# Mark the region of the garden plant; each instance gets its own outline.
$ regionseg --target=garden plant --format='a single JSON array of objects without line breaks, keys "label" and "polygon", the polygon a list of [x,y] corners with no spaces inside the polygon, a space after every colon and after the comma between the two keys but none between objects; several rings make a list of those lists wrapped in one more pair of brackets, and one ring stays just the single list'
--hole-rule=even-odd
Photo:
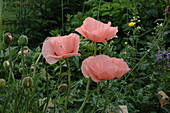
[{"label": "garden plant", "polygon": [[170,57],[170,0],[82,0],[43,0],[0,0],[0,113],[170,113]]}]

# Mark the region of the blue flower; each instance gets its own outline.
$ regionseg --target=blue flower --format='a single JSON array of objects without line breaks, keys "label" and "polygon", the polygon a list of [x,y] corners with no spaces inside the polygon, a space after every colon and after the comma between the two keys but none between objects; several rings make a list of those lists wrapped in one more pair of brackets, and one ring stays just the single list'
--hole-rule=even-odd
[{"label": "blue flower", "polygon": [[170,52],[166,52],[167,57],[166,58],[166,59],[170,59]]},{"label": "blue flower", "polygon": [[162,55],[159,53],[162,51],[158,50],[158,54],[156,56],[158,61],[162,60]]}]

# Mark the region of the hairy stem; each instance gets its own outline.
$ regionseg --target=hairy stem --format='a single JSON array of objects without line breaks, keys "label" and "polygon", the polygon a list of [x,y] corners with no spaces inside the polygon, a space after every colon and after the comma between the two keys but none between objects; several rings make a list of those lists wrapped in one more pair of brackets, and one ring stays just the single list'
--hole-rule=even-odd
[{"label": "hairy stem", "polygon": [[86,88],[85,98],[80,108],[77,113],[80,113],[83,109],[85,105],[87,100],[88,100],[88,97],[89,87],[91,79],[89,77],[88,80]]},{"label": "hairy stem", "polygon": [[105,93],[105,102],[104,107],[102,111],[102,113],[105,113],[106,108],[108,101],[108,92],[109,84],[109,80],[107,80],[106,88]]},{"label": "hairy stem", "polygon": [[67,57],[66,62],[67,66],[68,80],[68,87],[66,97],[65,103],[65,107],[67,110],[68,100],[70,92],[71,82],[70,75],[71,77],[70,72],[70,65]]}]

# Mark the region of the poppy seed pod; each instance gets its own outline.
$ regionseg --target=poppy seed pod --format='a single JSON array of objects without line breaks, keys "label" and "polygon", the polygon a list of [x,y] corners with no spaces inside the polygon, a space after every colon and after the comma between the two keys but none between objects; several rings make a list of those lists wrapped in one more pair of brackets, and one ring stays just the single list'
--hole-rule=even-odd
[{"label": "poppy seed pod", "polygon": [[10,65],[9,61],[7,61],[9,60],[5,61],[4,60],[3,65],[5,69],[9,69]]},{"label": "poppy seed pod", "polygon": [[58,88],[58,92],[61,93],[65,92],[67,89],[67,84],[61,84]]},{"label": "poppy seed pod", "polygon": [[23,35],[21,35],[18,40],[18,45],[21,46],[26,46],[28,44],[28,40],[27,36]]},{"label": "poppy seed pod", "polygon": [[7,33],[3,35],[4,42],[6,45],[10,45],[12,41],[13,38],[12,37],[10,33]]},{"label": "poppy seed pod", "polygon": [[30,77],[24,77],[22,83],[25,88],[30,88],[32,84],[32,78]]},{"label": "poppy seed pod", "polygon": [[6,82],[4,79],[0,79],[0,87],[1,87],[5,86]]}]

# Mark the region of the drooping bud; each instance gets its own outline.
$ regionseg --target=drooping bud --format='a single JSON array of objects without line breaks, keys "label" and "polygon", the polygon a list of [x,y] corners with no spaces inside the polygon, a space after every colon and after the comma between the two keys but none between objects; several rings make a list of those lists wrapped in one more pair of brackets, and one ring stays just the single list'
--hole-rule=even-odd
[{"label": "drooping bud", "polygon": [[26,46],[28,44],[28,40],[27,36],[23,35],[21,35],[18,40],[18,45],[21,46]]},{"label": "drooping bud", "polygon": [[0,79],[0,87],[4,87],[6,85],[6,81],[4,79]]},{"label": "drooping bud", "polygon": [[67,84],[61,84],[58,88],[58,92],[60,93],[64,93],[67,89]]},{"label": "drooping bud", "polygon": [[30,77],[24,77],[22,83],[25,88],[30,88],[32,85],[32,78]]},{"label": "drooping bud", "polygon": [[3,62],[3,65],[5,69],[9,69],[10,65],[9,61],[7,60]]},{"label": "drooping bud", "polygon": [[7,33],[3,35],[4,42],[6,45],[10,45],[12,42],[13,38],[10,33]]}]

